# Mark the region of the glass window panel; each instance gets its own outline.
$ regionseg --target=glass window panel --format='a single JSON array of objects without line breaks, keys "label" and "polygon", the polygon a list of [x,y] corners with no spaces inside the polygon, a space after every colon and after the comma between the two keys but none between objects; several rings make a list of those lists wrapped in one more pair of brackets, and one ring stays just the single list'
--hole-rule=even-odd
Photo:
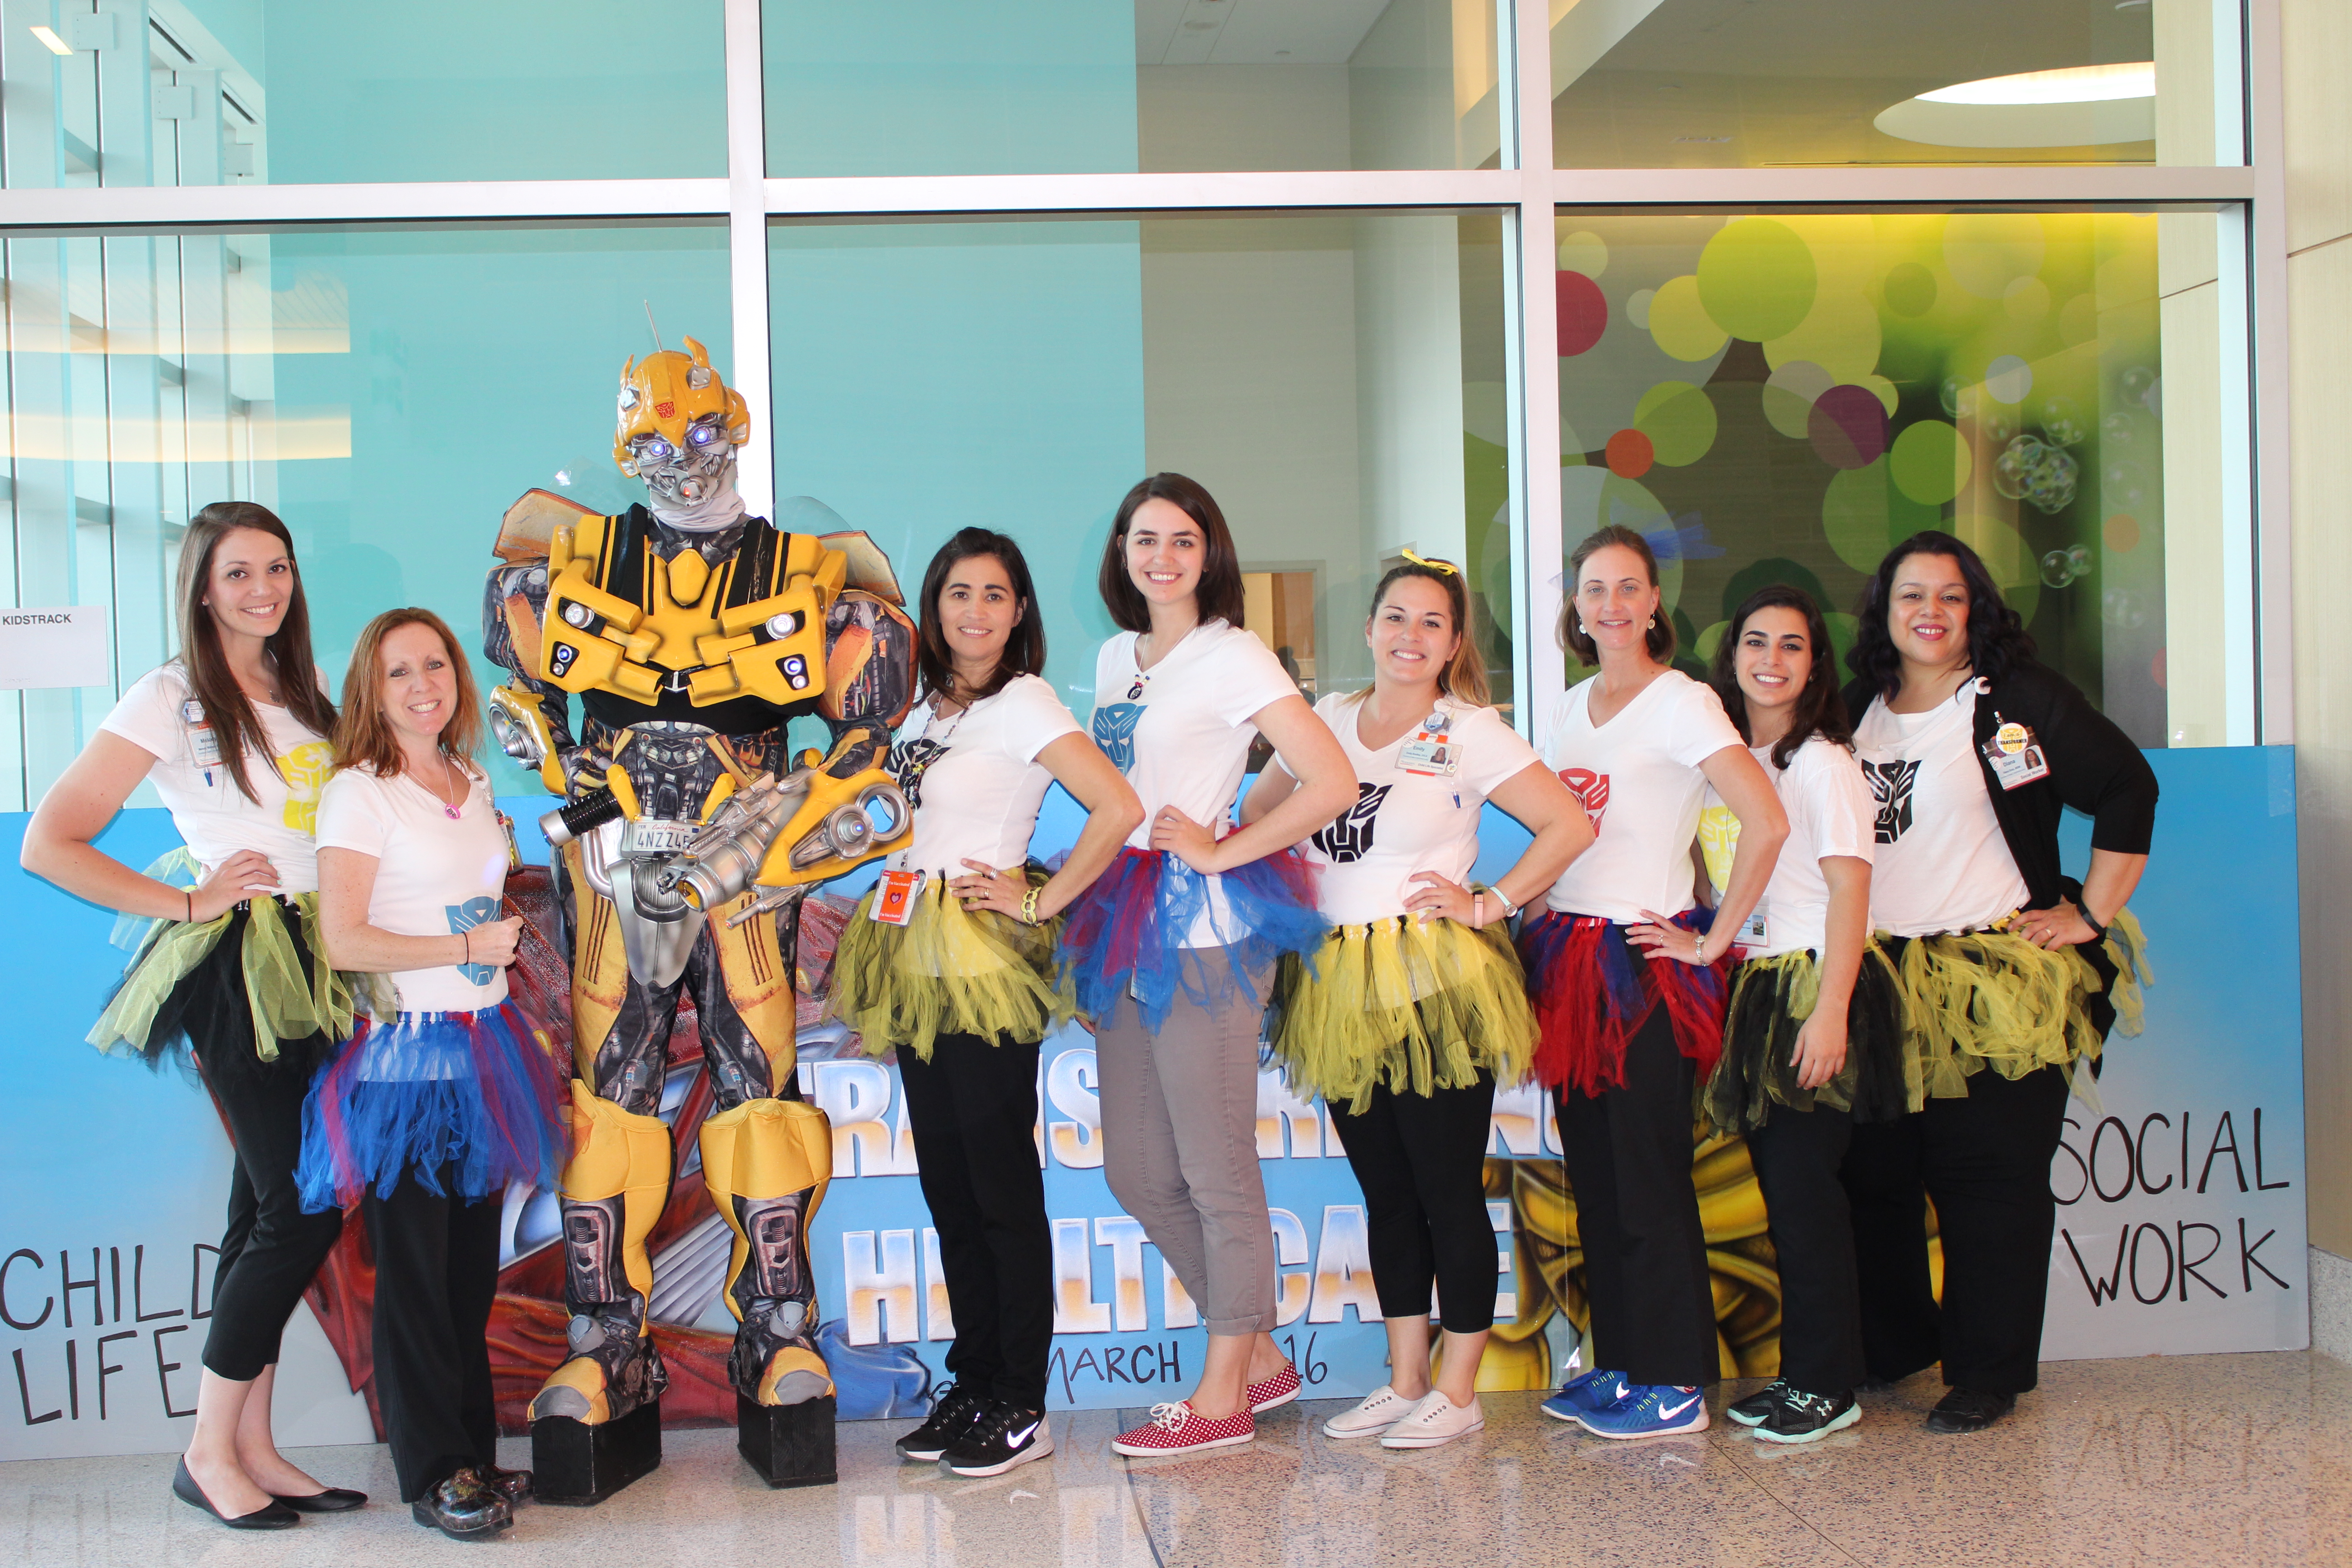
[{"label": "glass window panel", "polygon": [[2234,163],[2243,162],[2240,0],[1988,0],[1963,5],[1924,5],[1906,0],[1778,0],[1726,6],[1716,0],[1551,0],[1555,160],[1559,167],[1833,166],[1859,163]]},{"label": "glass window panel", "polygon": [[2048,660],[2145,746],[2223,744],[2248,714],[2231,694],[2251,645],[2242,608],[2230,594],[2250,561],[2242,352],[2224,324],[2244,317],[2241,282],[2216,264],[2218,234],[2236,213],[2026,213],[1722,216],[1564,214],[1558,219],[1564,548],[1610,522],[1635,527],[1655,544],[1685,669],[1702,674],[1738,602],[1769,581],[1798,584],[1822,603],[1842,659],[1864,580],[1893,544],[1922,528],[1954,532],[1978,548]]},{"label": "glass window panel", "polygon": [[[720,6],[648,0],[511,0],[492,8],[454,0],[265,5],[258,0],[0,0],[0,72],[5,72],[6,184],[9,188],[706,176],[725,175],[725,82]],[[38,22],[71,51],[60,56],[31,32]]]},{"label": "glass window panel", "polygon": [[0,809],[26,809],[79,750],[122,688],[175,651],[169,587],[190,514],[215,500],[254,500],[279,512],[296,538],[320,667],[338,686],[351,643],[366,618],[401,604],[425,605],[468,634],[479,624],[478,585],[506,506],[534,485],[617,509],[643,488],[621,479],[610,458],[614,391],[622,363],[649,347],[648,307],[670,344],[690,332],[732,362],[724,227],[643,226],[74,237],[6,236],[6,520],[9,603],[19,606],[108,605],[116,644],[110,686],[0,693]]},{"label": "glass window panel", "polygon": [[765,0],[762,10],[769,174],[806,175],[1475,167],[1497,163],[1496,0],[1045,0],[996,9],[921,0],[884,7]]},{"label": "glass window panel", "polygon": [[1468,565],[1476,629],[1502,702],[1511,700],[1510,565],[1501,223],[1492,213],[1366,213],[1076,222],[778,225],[770,229],[780,495],[807,494],[876,536],[911,586],[947,532],[966,523],[998,528],[1020,539],[1035,576],[1051,652],[1047,675],[1080,711],[1092,705],[1093,649],[1114,630],[1095,589],[1098,563],[1117,502],[1144,473],[1172,468],[1207,485],[1231,521],[1246,575],[1250,626],[1287,658],[1307,692],[1355,689],[1370,679],[1361,629],[1375,579],[1404,546]]}]

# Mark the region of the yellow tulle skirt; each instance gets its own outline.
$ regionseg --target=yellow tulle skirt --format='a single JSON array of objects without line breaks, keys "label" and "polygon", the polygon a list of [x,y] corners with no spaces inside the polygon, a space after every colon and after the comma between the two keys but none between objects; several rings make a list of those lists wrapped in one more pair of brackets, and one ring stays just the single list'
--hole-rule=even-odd
[{"label": "yellow tulle skirt", "polygon": [[[862,899],[837,943],[827,1013],[858,1031],[866,1052],[879,1057],[904,1044],[928,1062],[938,1035],[959,1034],[1030,1045],[1076,1014],[1073,979],[1054,963],[1060,919],[1029,926],[993,910],[969,911],[946,890],[946,879],[934,877],[925,884],[904,927],[875,921],[870,913],[878,888]],[[1043,884],[1048,874],[1034,865],[1027,870],[1032,887]]]},{"label": "yellow tulle skirt", "polygon": [[1337,926],[1310,956],[1286,954],[1279,962],[1269,1020],[1269,1041],[1295,1089],[1360,1114],[1378,1084],[1398,1094],[1428,1095],[1433,1089],[1467,1087],[1485,1070],[1503,1088],[1521,1080],[1533,1056],[1538,1036],[1519,960],[1501,923],[1478,931],[1448,920],[1399,916],[1367,924]]},{"label": "yellow tulle skirt", "polygon": [[1895,964],[1905,1005],[1906,1039],[1924,1093],[1928,1098],[1965,1098],[1969,1078],[1988,1068],[2012,1081],[2051,1066],[2067,1069],[2100,1058],[2104,1037],[2093,1016],[2091,999],[2104,994],[2123,1034],[2137,1035],[2144,1020],[2142,987],[2149,978],[2143,931],[2127,910],[2113,920],[2104,947],[2117,973],[2112,988],[2079,949],[2046,950],[2002,930],[1929,936],[1903,942]]}]

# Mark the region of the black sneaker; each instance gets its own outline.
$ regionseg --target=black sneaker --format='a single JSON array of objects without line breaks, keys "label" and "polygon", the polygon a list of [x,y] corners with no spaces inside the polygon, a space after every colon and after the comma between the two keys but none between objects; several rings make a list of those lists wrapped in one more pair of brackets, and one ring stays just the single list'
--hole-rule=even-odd
[{"label": "black sneaker", "polygon": [[929,1462],[938,1460],[954,1441],[971,1430],[990,1405],[985,1396],[952,1383],[938,1391],[931,1415],[922,1426],[897,1441],[896,1447],[904,1459]]},{"label": "black sneaker", "polygon": [[1785,1379],[1776,1378],[1763,1389],[1727,1406],[1724,1413],[1734,1422],[1748,1427],[1759,1426],[1777,1412],[1790,1389]]},{"label": "black sneaker", "polygon": [[1858,1422],[1863,1411],[1851,1392],[1820,1395],[1784,1385],[1779,1407],[1765,1420],[1755,1426],[1755,1436],[1760,1440],[1787,1444],[1810,1443]]},{"label": "black sneaker", "polygon": [[954,1475],[975,1478],[994,1476],[1053,1453],[1055,1446],[1044,1411],[1029,1410],[1002,1401],[991,1403],[979,1421],[947,1450],[940,1462]]}]

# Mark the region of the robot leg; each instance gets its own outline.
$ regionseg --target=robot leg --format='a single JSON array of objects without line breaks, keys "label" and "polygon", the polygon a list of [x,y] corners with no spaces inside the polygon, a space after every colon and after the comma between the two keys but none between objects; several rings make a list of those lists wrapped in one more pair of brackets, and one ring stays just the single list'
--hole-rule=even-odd
[{"label": "robot leg", "polygon": [[561,1190],[570,1357],[551,1373],[530,1407],[530,1419],[562,1415],[593,1426],[625,1415],[660,1394],[667,1375],[648,1331],[647,1310],[654,1278],[646,1243],[667,1202],[673,1166],[669,1129],[656,1117],[631,1113],[575,1079],[571,1085],[575,1151],[563,1173]]},{"label": "robot leg", "polygon": [[823,1112],[805,1102],[758,1098],[705,1121],[700,1138],[704,1177],[717,1209],[733,1234],[725,1300],[740,1324],[730,1361],[731,1378],[742,1396],[767,1407],[794,1405],[833,1394],[835,1385],[813,1340],[818,1323],[816,1297],[807,1233],[829,1180],[832,1158],[831,1127]]}]

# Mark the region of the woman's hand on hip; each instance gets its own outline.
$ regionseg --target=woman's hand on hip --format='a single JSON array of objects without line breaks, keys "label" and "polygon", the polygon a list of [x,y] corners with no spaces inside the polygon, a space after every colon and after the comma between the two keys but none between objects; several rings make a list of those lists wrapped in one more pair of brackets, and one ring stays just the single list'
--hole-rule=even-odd
[{"label": "woman's hand on hip", "polygon": [[2070,900],[2061,900],[2049,908],[2023,910],[2011,921],[2009,929],[2037,946],[2050,950],[2092,942],[2099,939],[2086,921],[2079,906]]},{"label": "woman's hand on hip", "polygon": [[279,889],[279,878],[269,859],[257,850],[242,849],[230,856],[193,890],[189,900],[189,913],[197,923],[212,921],[236,904],[257,896],[274,896]]},{"label": "woman's hand on hip", "polygon": [[[1435,872],[1416,872],[1410,881],[1422,885],[1413,889],[1405,899],[1406,911],[1426,918],[1435,915],[1476,929],[1475,897],[1469,889],[1448,880]],[[1499,916],[1503,909],[1499,898],[1486,900],[1489,915]]]},{"label": "woman's hand on hip", "polygon": [[1210,874],[1219,870],[1216,837],[1208,827],[1197,823],[1173,805],[1163,807],[1153,819],[1150,844],[1154,850],[1172,853],[1196,872]]},{"label": "woman's hand on hip", "polygon": [[1644,922],[1626,928],[1629,941],[1642,948],[1647,959],[1667,958],[1691,965],[1705,966],[1718,958],[1727,944],[1718,945],[1712,935],[1676,925],[1667,918],[1645,910],[1642,911]]},{"label": "woman's hand on hip", "polygon": [[950,879],[949,889],[968,911],[985,910],[1018,919],[1029,889],[1027,879],[1022,868],[999,869],[981,861],[966,858],[962,862],[973,874]]}]

